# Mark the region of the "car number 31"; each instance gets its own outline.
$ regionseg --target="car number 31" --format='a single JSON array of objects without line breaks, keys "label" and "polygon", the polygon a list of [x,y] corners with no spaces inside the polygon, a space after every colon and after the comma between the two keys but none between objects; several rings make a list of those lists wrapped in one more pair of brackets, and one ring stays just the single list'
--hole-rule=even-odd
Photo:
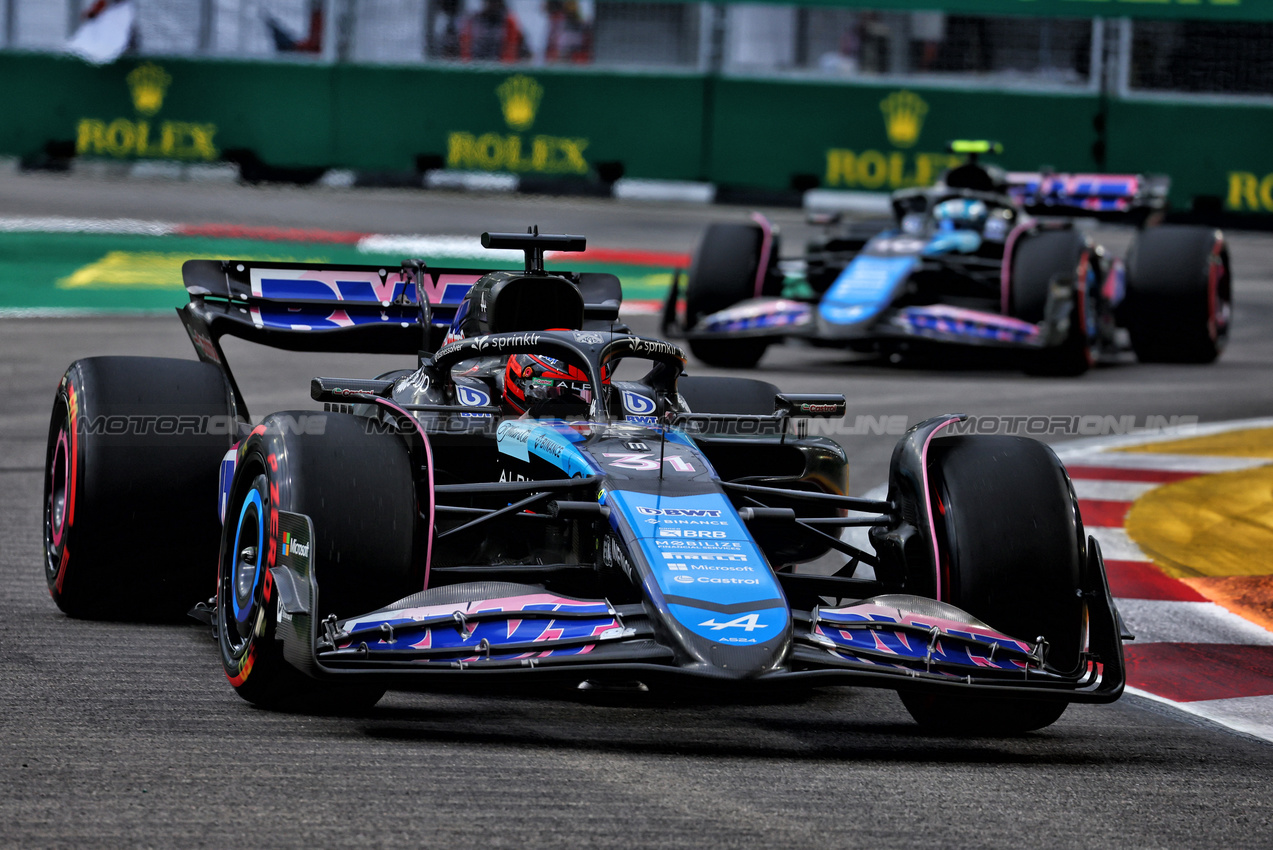
[{"label": "car number 31", "polygon": [[[607,462],[609,466],[626,469],[649,471],[657,470],[660,466],[660,459],[652,455],[605,452],[603,456],[611,460]],[[667,455],[662,458],[662,462],[669,465],[674,471],[683,472],[696,472],[694,465],[682,457],[674,455]]]}]

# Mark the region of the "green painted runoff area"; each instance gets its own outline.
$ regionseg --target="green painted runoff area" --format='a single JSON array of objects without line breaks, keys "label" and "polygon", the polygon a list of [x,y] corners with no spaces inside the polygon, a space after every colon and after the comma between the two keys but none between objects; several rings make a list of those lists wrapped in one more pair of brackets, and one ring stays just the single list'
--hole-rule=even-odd
[{"label": "green painted runoff area", "polygon": [[[235,259],[348,264],[400,264],[404,256],[359,252],[354,245],[342,245],[186,236],[160,236],[96,234],[0,233],[0,311],[124,311],[169,310],[189,301],[181,282],[180,265],[186,259]],[[580,271],[603,271],[617,274],[624,283],[625,300],[659,300],[665,295],[673,270],[615,264],[557,263],[559,267]],[[518,263],[438,257],[427,257],[434,266],[516,268]]]}]

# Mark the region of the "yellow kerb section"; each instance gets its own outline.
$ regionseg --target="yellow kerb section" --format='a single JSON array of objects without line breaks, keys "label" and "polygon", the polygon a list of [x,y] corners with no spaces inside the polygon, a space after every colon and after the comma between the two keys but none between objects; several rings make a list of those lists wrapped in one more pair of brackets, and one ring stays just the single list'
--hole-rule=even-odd
[{"label": "yellow kerb section", "polygon": [[[1273,465],[1248,470],[1205,475],[1152,489],[1134,503],[1124,523],[1128,534],[1164,572],[1183,580],[1207,598],[1273,631]],[[1273,429],[1251,429],[1121,449],[1130,452],[1269,458],[1273,464]]]},{"label": "yellow kerb section", "polygon": [[1158,442],[1119,449],[1116,451],[1134,453],[1155,453],[1258,457],[1267,457],[1273,460],[1273,428],[1232,431],[1211,435],[1164,442]]},{"label": "yellow kerb section", "polygon": [[1251,470],[1202,476],[1159,487],[1148,492],[1134,503],[1125,520],[1126,531],[1145,553],[1169,574],[1176,577],[1198,576],[1273,575],[1273,467],[1259,467]]}]

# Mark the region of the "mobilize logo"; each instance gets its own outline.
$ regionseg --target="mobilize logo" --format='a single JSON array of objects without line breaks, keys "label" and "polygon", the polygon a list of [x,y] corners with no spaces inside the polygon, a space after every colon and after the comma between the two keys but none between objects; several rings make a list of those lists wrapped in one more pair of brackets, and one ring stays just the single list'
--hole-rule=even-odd
[{"label": "mobilize logo", "polygon": [[[727,550],[739,552],[742,548],[742,543],[734,541],[695,541],[673,540],[655,540],[656,547],[662,550],[672,550],[676,552],[690,551],[701,552],[710,552]],[[671,557],[672,553],[665,552],[665,556]]]}]

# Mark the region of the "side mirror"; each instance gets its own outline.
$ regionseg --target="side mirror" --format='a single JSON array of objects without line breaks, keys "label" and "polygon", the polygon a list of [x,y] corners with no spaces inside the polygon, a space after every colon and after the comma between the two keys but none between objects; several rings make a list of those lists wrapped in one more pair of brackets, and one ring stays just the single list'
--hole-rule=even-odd
[{"label": "side mirror", "polygon": [[847,401],[843,394],[804,394],[782,393],[775,396],[775,413],[785,413],[792,418],[843,418],[847,412]]}]

